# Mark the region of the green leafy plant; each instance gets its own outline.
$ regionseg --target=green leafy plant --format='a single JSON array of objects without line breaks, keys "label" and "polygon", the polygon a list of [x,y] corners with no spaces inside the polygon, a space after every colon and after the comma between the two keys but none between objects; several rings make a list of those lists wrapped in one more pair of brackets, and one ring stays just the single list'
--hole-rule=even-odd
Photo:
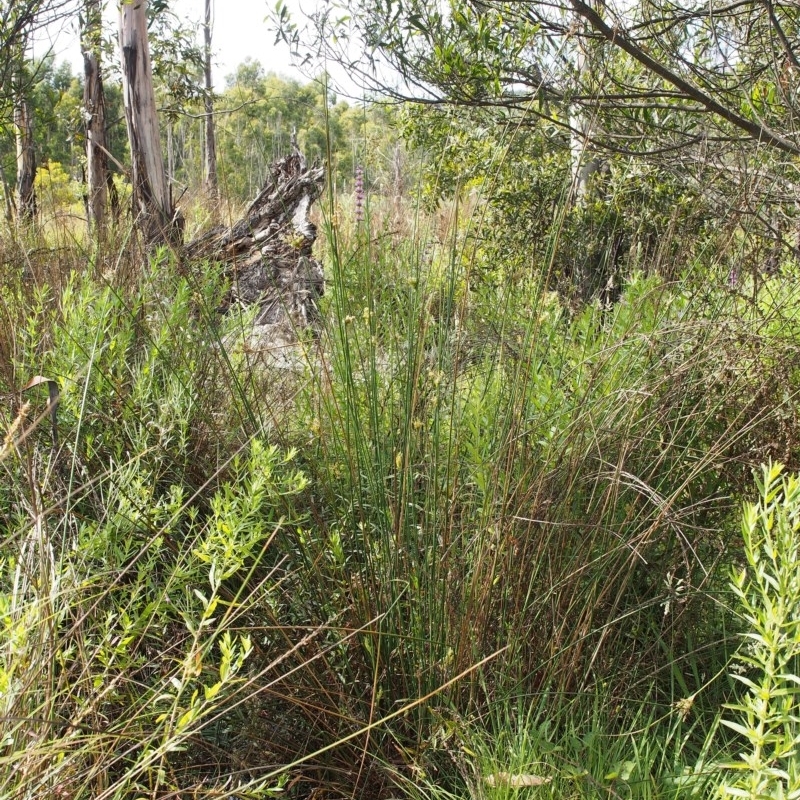
[{"label": "green leafy plant", "polygon": [[749,629],[745,634],[746,641],[738,657],[740,670],[732,676],[747,689],[744,697],[727,708],[738,713],[736,719],[723,719],[721,723],[742,736],[747,744],[736,761],[725,765],[736,777],[720,786],[722,797],[739,797],[751,800],[787,800],[800,797],[800,760],[796,751],[800,740],[800,675],[797,668],[800,651],[800,477],[785,475],[780,463],[764,467],[759,501],[745,506],[742,527],[746,565],[733,576],[732,586]]}]

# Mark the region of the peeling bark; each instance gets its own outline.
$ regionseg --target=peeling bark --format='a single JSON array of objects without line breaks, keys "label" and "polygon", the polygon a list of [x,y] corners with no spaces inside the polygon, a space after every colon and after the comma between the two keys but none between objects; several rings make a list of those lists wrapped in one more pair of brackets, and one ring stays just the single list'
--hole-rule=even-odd
[{"label": "peeling bark", "polygon": [[148,42],[146,14],[147,0],[120,5],[120,47],[122,55],[122,72],[123,94],[132,164],[133,201],[138,226],[148,247],[163,244],[179,245],[182,238],[182,218],[175,212],[166,176],[160,142],[158,120]]},{"label": "peeling bark", "polygon": [[105,102],[100,60],[101,9],[99,0],[86,0],[85,5],[86,20],[81,42],[84,62],[84,94],[83,99],[87,154],[87,201],[88,221],[90,229],[102,233],[106,222],[108,199],[108,165],[105,124]]},{"label": "peeling bark", "polygon": [[14,118],[17,160],[17,210],[21,220],[32,220],[35,216],[37,208],[34,182],[36,173],[36,166],[33,139],[33,123],[27,99],[19,94],[15,97],[14,112]]}]

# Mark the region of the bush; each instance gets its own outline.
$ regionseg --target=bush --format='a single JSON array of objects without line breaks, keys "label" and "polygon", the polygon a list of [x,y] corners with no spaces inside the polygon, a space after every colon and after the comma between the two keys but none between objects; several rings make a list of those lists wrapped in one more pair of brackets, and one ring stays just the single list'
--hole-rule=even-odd
[{"label": "bush", "polygon": [[[48,426],[36,426],[36,396],[5,424],[8,431],[2,453],[4,488],[0,498],[4,535],[0,550],[0,693],[2,700],[4,774],[0,795],[12,797],[114,797],[209,789],[215,784],[254,798],[275,787],[279,771],[229,780],[226,741],[235,737],[237,715],[250,703],[255,684],[280,682],[281,642],[267,644],[264,621],[278,602],[280,556],[271,553],[278,530],[303,518],[293,513],[292,498],[303,492],[306,482],[288,454],[235,426],[233,436],[216,437],[209,451],[206,437],[230,429],[237,412],[235,401],[221,402],[217,384],[226,369],[211,318],[197,325],[197,315],[214,308],[215,287],[210,281],[204,299],[157,261],[139,286],[124,290],[73,276],[56,307],[33,309],[16,372],[21,375],[37,367],[59,382],[57,421],[60,444],[54,449]],[[37,331],[48,330],[49,351],[36,352]],[[169,287],[169,303],[159,293]]]},{"label": "bush", "polygon": [[734,774],[720,786],[722,797],[739,797],[761,800],[765,798],[790,798],[800,796],[800,774],[796,750],[800,735],[797,711],[800,704],[800,677],[798,673],[800,644],[800,476],[786,476],[780,464],[764,467],[759,489],[759,502],[745,505],[742,527],[746,565],[734,572],[732,585],[746,629],[733,676],[744,688],[745,694],[738,702],[728,705],[728,710],[736,712],[736,718],[725,717],[721,723],[739,735],[744,746],[737,761],[723,765]]}]

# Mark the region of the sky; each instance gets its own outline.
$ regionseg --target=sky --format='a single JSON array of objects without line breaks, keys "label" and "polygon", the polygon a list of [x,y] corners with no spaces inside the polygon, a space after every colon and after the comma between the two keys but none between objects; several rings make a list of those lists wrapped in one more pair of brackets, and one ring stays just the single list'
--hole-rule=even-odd
[{"label": "sky", "polygon": [[[275,0],[212,0],[214,17],[212,39],[212,48],[214,52],[212,70],[215,89],[224,89],[224,78],[248,57],[260,61],[266,70],[305,81],[308,77],[291,65],[291,56],[285,44],[274,45],[275,34],[266,20],[269,11],[275,4]],[[39,58],[52,48],[55,53],[57,62],[68,61],[73,65],[73,72],[80,73],[83,69],[77,29],[77,19],[71,19],[50,27],[38,37],[33,46],[33,55]],[[204,14],[204,0],[168,0],[171,9],[183,22],[201,24]],[[293,15],[312,10],[321,0],[284,0]],[[117,0],[108,0],[105,16],[108,31],[116,31]],[[198,27],[198,42],[202,41],[202,33]]]}]

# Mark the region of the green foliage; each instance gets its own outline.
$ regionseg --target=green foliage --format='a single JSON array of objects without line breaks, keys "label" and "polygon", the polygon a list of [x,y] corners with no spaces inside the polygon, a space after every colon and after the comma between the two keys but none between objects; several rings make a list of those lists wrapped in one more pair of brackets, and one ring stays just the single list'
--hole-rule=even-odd
[{"label": "green foliage", "polygon": [[[17,353],[19,374],[37,367],[58,378],[61,397],[56,419],[63,447],[49,454],[48,432],[21,408],[2,449],[3,486],[0,509],[5,531],[0,551],[0,688],[4,769],[0,794],[10,797],[69,796],[74,798],[198,790],[212,777],[198,755],[201,745],[235,723],[228,716],[248,701],[254,675],[263,671],[253,652],[265,649],[254,641],[259,608],[272,608],[280,581],[260,566],[281,526],[300,522],[303,513],[287,518],[292,499],[305,489],[305,477],[292,464],[295,455],[243,433],[235,402],[221,399],[214,387],[229,366],[214,348],[213,310],[220,288],[209,274],[201,295],[156,259],[151,272],[134,292],[73,275],[58,303],[45,296],[27,308],[28,322]],[[251,798],[270,794],[279,776],[251,776],[220,783]],[[204,439],[215,427],[219,425],[210,454],[203,455]],[[53,348],[45,354],[35,348],[45,335]],[[225,447],[226,459],[217,464],[215,447]],[[169,304],[159,294],[169,290]],[[17,302],[9,291],[5,303]]]},{"label": "green foliage", "polygon": [[167,3],[153,3],[148,6],[148,38],[150,46],[154,83],[157,88],[161,117],[172,122],[192,104],[203,98],[205,93],[203,72],[204,64],[203,49],[197,44],[197,30],[185,23],[169,9]]},{"label": "green foliage", "polygon": [[[111,469],[92,488],[103,500],[102,514],[90,519],[86,503],[60,520],[54,516],[38,521],[24,520],[7,534],[0,592],[0,684],[3,698],[5,762],[9,767],[3,786],[4,796],[28,796],[62,792],[74,797],[94,797],[103,790],[113,797],[132,791],[166,790],[191,780],[192,763],[181,765],[181,754],[232,704],[240,703],[246,682],[241,671],[253,650],[252,637],[237,624],[238,611],[223,583],[255,563],[268,541],[250,528],[270,507],[270,493],[297,491],[297,475],[284,486],[276,473],[283,463],[275,448],[265,448],[254,439],[247,462],[210,498],[213,511],[208,519],[177,484],[158,497],[148,476],[135,462]],[[259,781],[244,781],[240,787],[254,797],[268,787]],[[134,745],[123,750],[107,749],[116,740]],[[66,550],[59,541],[70,530],[71,546]],[[45,680],[30,682],[25,676],[40,671]],[[60,720],[57,730],[36,720]],[[98,757],[105,763],[99,772],[96,766]],[[175,771],[189,770],[181,779]]]},{"label": "green foliage", "polygon": [[418,787],[410,788],[410,796],[432,800],[460,798],[486,798],[496,800],[526,796],[541,798],[665,798],[698,795],[708,790],[710,774],[695,773],[696,760],[704,756],[705,745],[697,752],[688,747],[693,725],[686,722],[677,707],[659,716],[657,706],[646,703],[619,711],[612,723],[605,711],[602,695],[568,698],[544,694],[538,698],[509,700],[495,704],[484,725],[448,719],[441,727],[441,740],[457,764],[462,782],[457,788],[447,790],[427,775]]},{"label": "green foliage", "polygon": [[727,708],[736,713],[736,719],[724,718],[721,722],[747,742],[739,760],[724,766],[738,776],[720,786],[721,796],[751,799],[800,797],[800,774],[796,750],[800,737],[797,714],[800,686],[797,670],[800,651],[800,538],[800,478],[785,475],[781,464],[764,467],[759,489],[759,502],[745,505],[742,528],[746,566],[734,572],[732,586],[746,627],[745,642],[737,657],[739,670],[732,675],[746,690],[745,696]]},{"label": "green foliage", "polygon": [[285,80],[274,74],[265,75],[260,65],[254,62],[244,62],[228,80],[228,86],[217,102],[219,107],[236,109],[235,113],[221,117],[217,133],[220,156],[220,182],[231,196],[242,199],[254,197],[262,186],[271,163],[289,152],[292,133],[295,129],[308,159],[326,158],[325,118],[329,101],[321,83],[302,84],[294,80]]},{"label": "green foliage", "polygon": [[71,180],[61,164],[50,160],[46,165],[39,167],[35,180],[35,188],[37,195],[37,201],[45,214],[52,215],[62,211],[82,211],[81,205],[81,188],[79,184]]},{"label": "green foliage", "polygon": [[[784,9],[760,16],[738,8],[723,20],[699,7],[644,3],[599,9],[578,0],[548,4],[455,0],[435,5],[421,0],[333,0],[304,23],[295,21],[284,6],[274,15],[279,34],[302,59],[325,58],[339,62],[370,91],[416,105],[406,130],[428,159],[427,201],[452,196],[454,189],[481,187],[487,219],[476,230],[475,282],[527,279],[535,261],[535,279],[559,290],[576,307],[593,298],[612,303],[632,269],[661,269],[669,280],[677,277],[674,264],[687,265],[709,251],[736,270],[743,255],[754,271],[794,253],[795,206],[786,200],[793,196],[792,160],[800,151],[795,131],[786,122],[796,111],[796,73],[782,63],[796,19]],[[581,168],[605,164],[590,194],[570,210]],[[743,174],[770,177],[750,184],[755,195],[743,205],[740,189]],[[730,248],[736,238],[748,241],[744,248]]]},{"label": "green foliage", "polygon": [[[291,135],[295,132],[301,150],[308,160],[331,161],[329,179],[339,187],[351,186],[356,165],[370,165],[376,173],[385,176],[391,172],[390,155],[394,142],[391,136],[392,114],[379,106],[371,107],[352,106],[337,97],[329,88],[326,74],[307,84],[270,73],[266,75],[259,63],[247,59],[227,80],[227,86],[216,99],[217,107],[221,112],[217,121],[220,181],[229,196],[238,200],[251,199],[261,188],[272,162],[290,152]],[[197,180],[202,168],[197,155],[190,159],[187,154],[180,157],[183,180]],[[183,121],[181,125],[184,136],[198,141],[202,131],[195,122]]]},{"label": "green foliage", "polygon": [[[479,295],[508,283],[529,282],[535,292],[537,286],[558,290],[575,308],[598,297],[604,302],[615,300],[629,275],[636,270],[661,271],[669,280],[678,277],[675,264],[688,265],[703,252],[714,251],[720,232],[711,221],[714,215],[700,193],[657,167],[624,158],[609,158],[592,182],[587,202],[571,203],[572,160],[569,143],[552,120],[514,112],[504,114],[480,108],[431,110],[423,106],[407,105],[402,112],[403,132],[414,152],[425,152],[421,198],[428,209],[456,195],[478,203],[482,216],[471,233],[470,282]],[[674,236],[679,229],[685,236]]]}]

